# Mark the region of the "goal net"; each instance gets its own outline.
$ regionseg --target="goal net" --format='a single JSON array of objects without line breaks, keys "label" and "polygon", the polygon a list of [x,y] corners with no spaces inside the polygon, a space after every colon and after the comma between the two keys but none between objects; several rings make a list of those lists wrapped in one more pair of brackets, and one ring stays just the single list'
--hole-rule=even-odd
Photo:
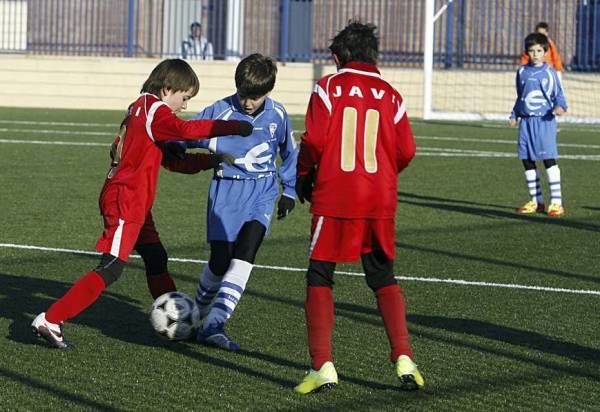
[{"label": "goal net", "polygon": [[600,63],[600,46],[597,54],[586,45],[589,41],[592,46],[600,41],[600,17],[600,1],[593,2],[594,9],[585,9],[582,2],[550,2],[548,7],[540,7],[540,2],[517,0],[493,0],[484,2],[461,0],[426,0],[424,44],[424,119],[457,120],[507,120],[516,99],[515,78],[524,37],[533,30],[538,21],[549,21],[555,29],[550,32],[561,54],[565,70],[562,74],[562,82],[569,108],[567,115],[558,121],[581,123],[600,123]]}]

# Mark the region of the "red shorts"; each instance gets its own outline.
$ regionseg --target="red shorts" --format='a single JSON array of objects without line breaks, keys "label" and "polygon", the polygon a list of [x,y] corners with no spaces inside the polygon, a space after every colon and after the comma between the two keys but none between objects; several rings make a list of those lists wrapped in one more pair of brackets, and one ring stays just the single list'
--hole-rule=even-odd
[{"label": "red shorts", "polygon": [[395,256],[395,230],[394,219],[342,219],[315,215],[312,219],[310,252],[309,252],[310,259],[333,262],[353,262],[359,260],[361,255],[370,253],[375,249],[380,248],[391,261]]},{"label": "red shorts", "polygon": [[112,195],[107,193],[105,197],[103,197],[101,206],[104,225],[104,229],[96,244],[96,250],[102,253],[107,253],[117,257],[123,261],[127,261],[129,256],[135,248],[136,244],[159,243],[160,239],[154,223],[151,211],[148,211],[145,220],[143,224],[129,222],[122,217],[119,212],[119,208],[116,199],[108,199]]}]

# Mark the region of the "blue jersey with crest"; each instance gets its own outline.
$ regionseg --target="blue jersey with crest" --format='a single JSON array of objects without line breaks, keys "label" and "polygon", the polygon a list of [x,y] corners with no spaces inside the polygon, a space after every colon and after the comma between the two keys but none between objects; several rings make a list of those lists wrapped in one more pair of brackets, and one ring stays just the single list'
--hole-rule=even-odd
[{"label": "blue jersey with crest", "polygon": [[556,140],[557,129],[555,116],[552,110],[557,106],[562,107],[566,112],[567,106],[563,90],[555,70],[546,63],[539,66],[524,65],[519,68],[516,78],[517,97],[510,118],[520,118],[519,126],[518,155],[520,159],[534,161],[559,158]]},{"label": "blue jersey with crest", "polygon": [[546,63],[544,63],[540,66],[526,65],[521,66],[517,72],[516,81],[517,98],[512,111],[511,118],[537,117],[543,117],[552,114],[552,110],[557,106],[562,107],[566,112],[567,106],[562,87],[555,70]]},{"label": "blue jersey with crest", "polygon": [[[268,97],[265,100],[263,108],[255,115],[247,115],[240,106],[237,96],[235,94],[214,103],[196,115],[194,119],[246,120],[252,123],[254,132],[248,137],[235,136],[221,137],[191,142],[187,140],[187,147],[207,148],[214,153],[228,153],[235,158],[233,166],[222,162],[215,171],[210,185],[207,206],[207,241],[235,242],[244,223],[252,221],[257,221],[264,225],[268,234],[275,202],[279,191],[277,183],[281,182],[283,195],[296,199],[295,189],[297,154],[297,148],[292,136],[292,130],[289,118],[283,106]],[[278,170],[276,162],[278,153],[283,161]]]},{"label": "blue jersey with crest", "polygon": [[[228,153],[236,159],[232,166],[222,163],[216,171],[216,177],[231,179],[257,179],[265,177],[278,175],[285,194],[295,199],[295,188],[297,149],[291,133],[292,129],[288,115],[282,105],[268,97],[264,100],[264,108],[257,116],[247,115],[240,106],[236,94],[215,102],[192,118],[199,119],[243,120],[251,122],[254,128],[253,133],[247,137],[217,137],[188,143],[188,147],[195,147],[206,148],[215,153]],[[283,160],[278,172],[276,163],[278,151]]]}]

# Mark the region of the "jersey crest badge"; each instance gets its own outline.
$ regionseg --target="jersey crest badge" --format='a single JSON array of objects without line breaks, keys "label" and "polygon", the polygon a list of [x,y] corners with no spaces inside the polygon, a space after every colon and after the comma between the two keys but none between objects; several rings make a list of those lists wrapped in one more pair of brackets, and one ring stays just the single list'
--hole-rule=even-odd
[{"label": "jersey crest badge", "polygon": [[277,124],[275,123],[270,123],[269,125],[269,129],[271,137],[272,138],[274,138],[274,135],[277,128]]}]

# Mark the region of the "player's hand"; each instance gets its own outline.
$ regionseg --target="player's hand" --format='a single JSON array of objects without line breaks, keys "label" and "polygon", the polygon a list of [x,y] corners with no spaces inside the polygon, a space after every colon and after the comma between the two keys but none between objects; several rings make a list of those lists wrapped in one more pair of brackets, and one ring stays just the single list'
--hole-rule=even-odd
[{"label": "player's hand", "polygon": [[295,199],[285,195],[281,195],[278,204],[277,219],[280,220],[286,217],[290,213],[291,213],[295,206]]},{"label": "player's hand", "polygon": [[510,120],[509,118],[508,125],[511,127],[515,127],[517,124],[517,119],[513,118],[511,118]]},{"label": "player's hand", "polygon": [[560,116],[564,114],[566,112],[562,107],[558,106],[554,108],[553,112],[556,116]]},{"label": "player's hand", "polygon": [[314,170],[307,175],[301,176],[297,176],[296,181],[295,189],[299,200],[302,204],[306,201],[311,202],[312,193],[314,182]]},{"label": "player's hand", "polygon": [[185,153],[188,146],[183,142],[168,142],[163,145],[164,148],[163,153],[163,159],[166,164],[175,159],[181,160],[185,159]]},{"label": "player's hand", "polygon": [[235,159],[231,154],[227,153],[220,153],[218,154],[211,154],[211,162],[212,166],[210,167],[214,168],[218,167],[220,163],[224,163],[230,166],[234,164],[235,160]]},{"label": "player's hand", "polygon": [[251,135],[253,131],[253,124],[247,121],[239,121],[239,135],[245,137]]}]

